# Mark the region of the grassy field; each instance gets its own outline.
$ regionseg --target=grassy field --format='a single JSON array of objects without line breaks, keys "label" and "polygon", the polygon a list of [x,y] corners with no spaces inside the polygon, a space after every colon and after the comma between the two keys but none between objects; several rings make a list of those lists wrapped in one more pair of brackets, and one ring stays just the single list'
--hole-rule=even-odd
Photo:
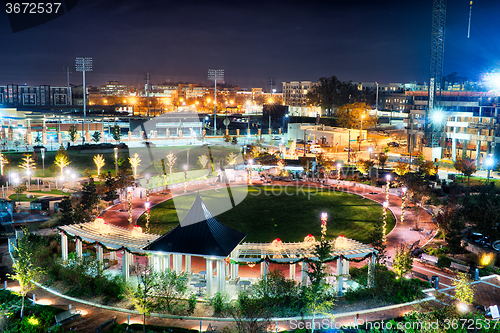
[{"label": "grassy field", "polygon": [[[153,165],[153,161],[163,159],[171,152],[178,157],[172,172],[183,171],[183,166],[187,164],[188,150],[189,152],[189,169],[192,170],[202,169],[198,162],[198,157],[204,154],[209,156],[211,152],[215,163],[224,158],[232,152],[238,153],[240,149],[229,144],[225,147],[219,146],[214,146],[209,148],[205,146],[184,146],[149,148],[132,148],[119,151],[118,159],[123,158],[128,165],[128,158],[137,152],[142,160],[138,171],[143,174],[148,173],[152,175],[159,174],[161,170],[159,170]],[[86,168],[94,175],[98,174],[93,159],[94,155],[98,155],[98,152],[77,151],[69,150],[67,153],[71,163],[68,168],[75,170],[81,177]],[[4,169],[5,174],[11,171],[21,172],[23,171],[19,166],[24,153],[20,152],[3,153],[9,162]],[[45,154],[45,177],[59,176],[59,168],[54,166],[54,161],[57,151],[50,151]],[[101,169],[101,173],[107,173],[109,170],[114,176],[115,166],[114,152],[102,153],[106,165]],[[35,172],[33,178],[42,177],[43,172],[41,155],[31,153],[34,157],[36,164]],[[166,172],[169,172],[168,166],[165,165]]]},{"label": "grassy field", "polygon": [[[372,201],[359,196],[340,192],[316,192],[316,188],[301,188],[291,187],[287,189],[288,196],[284,192],[279,195],[279,188],[268,187],[249,187],[247,197],[233,208],[217,215],[217,219],[222,223],[232,228],[248,233],[245,242],[270,242],[278,237],[286,242],[302,241],[307,234],[312,234],[317,238],[321,237],[321,229],[320,216],[322,212],[328,212],[328,227],[327,238],[335,238],[341,234],[364,243],[368,243],[368,236],[373,227],[373,223],[382,218],[382,206]],[[181,207],[178,214],[183,216],[193,201],[196,194],[176,198],[157,205],[151,211],[151,233],[162,234],[179,224],[176,207]],[[223,207],[232,207],[226,192],[209,190],[200,193],[209,210],[213,212],[224,210]],[[244,197],[248,187],[238,187],[232,189],[232,197],[236,199]],[[393,216],[389,215],[387,230],[391,231],[395,222]],[[145,214],[139,221],[140,226],[145,227]]]},{"label": "grassy field", "polygon": [[[9,200],[10,199],[17,202],[30,202],[34,200],[39,197],[40,197],[39,195],[35,195],[34,198],[28,198],[27,199],[26,194],[19,194],[19,196],[17,194],[13,194],[9,196]],[[17,198],[19,197],[19,199]]]}]

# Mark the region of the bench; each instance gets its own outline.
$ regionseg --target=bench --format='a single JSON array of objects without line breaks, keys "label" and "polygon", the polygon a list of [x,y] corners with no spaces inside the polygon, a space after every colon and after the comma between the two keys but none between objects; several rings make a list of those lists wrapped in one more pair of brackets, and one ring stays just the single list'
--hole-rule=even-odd
[{"label": "bench", "polygon": [[425,281],[428,281],[429,280],[428,276],[422,273],[414,271],[411,272],[411,273],[413,277],[419,278]]},{"label": "bench", "polygon": [[115,316],[109,319],[105,322],[99,326],[98,325],[95,329],[96,332],[100,332],[105,328],[108,326],[110,326],[116,322],[117,318],[117,316]]},{"label": "bench", "polygon": [[438,262],[438,258],[434,256],[431,256],[424,253],[424,254],[421,255],[421,259],[422,261],[436,265]]},{"label": "bench", "polygon": [[453,270],[460,271],[466,273],[470,272],[469,271],[469,267],[465,265],[460,264],[455,262],[453,262],[450,264],[450,268]]},{"label": "bench", "polygon": [[232,280],[229,281],[229,284],[232,285],[238,285],[240,279],[239,275],[236,279]]},{"label": "bench", "polygon": [[75,309],[69,309],[71,310],[67,310],[59,314],[55,315],[56,326],[57,325],[61,325],[66,321],[74,319],[75,317],[79,317],[81,321],[81,312]]}]

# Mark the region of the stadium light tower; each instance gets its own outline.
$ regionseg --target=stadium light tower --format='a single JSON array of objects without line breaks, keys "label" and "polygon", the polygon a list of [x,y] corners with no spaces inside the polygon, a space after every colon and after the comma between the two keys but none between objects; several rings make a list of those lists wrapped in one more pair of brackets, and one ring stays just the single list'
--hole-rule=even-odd
[{"label": "stadium light tower", "polygon": [[214,137],[216,134],[216,121],[217,111],[216,113],[217,107],[217,80],[224,82],[224,70],[222,69],[209,69],[208,72],[208,79],[210,80],[214,80],[214,132]]},{"label": "stadium light tower", "polygon": [[[92,58],[90,57],[77,57],[75,61],[76,72],[77,71],[81,71],[83,74],[83,105],[84,119],[84,123],[86,120],[86,87],[85,76],[85,72],[90,71],[92,71]],[[87,122],[88,127],[87,132],[89,132],[89,123]],[[84,137],[82,134],[82,136],[84,142]],[[82,128],[82,133],[83,131],[83,126]]]}]

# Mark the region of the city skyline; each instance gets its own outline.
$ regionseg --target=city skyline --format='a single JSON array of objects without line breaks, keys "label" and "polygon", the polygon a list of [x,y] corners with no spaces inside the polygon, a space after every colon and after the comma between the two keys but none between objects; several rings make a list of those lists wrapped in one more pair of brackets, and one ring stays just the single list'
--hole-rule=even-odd
[{"label": "city skyline", "polygon": [[[59,18],[34,28],[13,33],[7,20],[0,20],[0,39],[5,47],[0,56],[0,84],[16,84],[66,86],[65,66],[74,66],[75,57],[89,56],[94,58],[94,71],[87,74],[87,83],[96,87],[113,79],[132,86],[144,85],[144,72],[151,72],[151,83],[176,82],[180,81],[210,84],[207,75],[208,68],[224,68],[226,83],[246,87],[268,87],[269,77],[275,78],[275,87],[280,91],[282,81],[308,80],[315,81],[321,77],[334,75],[343,81],[388,83],[393,82],[428,82],[429,70],[430,28],[432,0],[407,3],[388,1],[381,4],[365,1],[302,2],[290,1],[235,3],[223,1],[170,3],[155,1],[144,4],[127,1],[118,2],[110,1],[79,2],[76,7]],[[493,23],[495,14],[500,5],[491,0],[475,2],[472,15],[471,34],[467,39],[469,1],[448,2],[445,40],[444,75],[454,72],[471,80],[480,80],[483,73],[496,70],[498,49]],[[82,83],[81,74],[72,69],[70,83],[78,85]]]}]

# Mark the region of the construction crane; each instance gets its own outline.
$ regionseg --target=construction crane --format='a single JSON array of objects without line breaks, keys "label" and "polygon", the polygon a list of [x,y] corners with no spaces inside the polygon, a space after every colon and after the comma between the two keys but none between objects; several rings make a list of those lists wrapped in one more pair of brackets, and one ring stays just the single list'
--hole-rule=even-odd
[{"label": "construction crane", "polygon": [[441,135],[439,135],[441,124],[437,124],[433,116],[439,104],[441,93],[441,89],[443,70],[444,47],[445,33],[446,9],[446,0],[433,0],[431,37],[430,60],[430,80],[428,90],[428,106],[425,119],[425,124],[424,137],[426,146],[433,148],[440,146]]}]

